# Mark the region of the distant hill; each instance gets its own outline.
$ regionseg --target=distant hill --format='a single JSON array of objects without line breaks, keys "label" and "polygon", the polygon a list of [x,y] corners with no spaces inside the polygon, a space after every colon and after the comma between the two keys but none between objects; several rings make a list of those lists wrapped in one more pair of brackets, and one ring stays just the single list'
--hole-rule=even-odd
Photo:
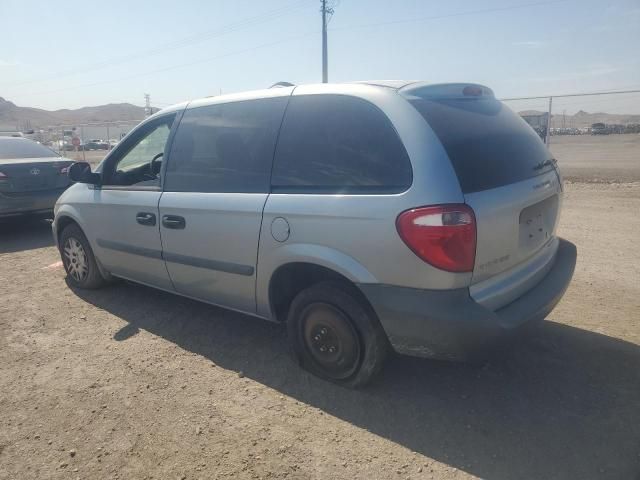
[{"label": "distant hill", "polygon": [[[611,114],[602,112],[590,113],[581,110],[573,115],[564,115],[564,120],[562,114],[552,114],[551,123],[551,127],[563,127],[563,125],[567,127],[576,128],[590,127],[593,123],[604,123],[610,125],[618,124],[623,125],[636,124],[640,124],[640,115],[628,114]],[[533,110],[519,111],[519,115],[541,115],[547,112]]]},{"label": "distant hill", "polygon": [[85,107],[77,109],[65,109],[50,111],[42,109],[18,106],[0,96],[0,130],[20,130],[44,128],[49,126],[122,121],[139,121],[145,117],[144,107],[137,106],[128,103],[110,104],[98,106]]}]

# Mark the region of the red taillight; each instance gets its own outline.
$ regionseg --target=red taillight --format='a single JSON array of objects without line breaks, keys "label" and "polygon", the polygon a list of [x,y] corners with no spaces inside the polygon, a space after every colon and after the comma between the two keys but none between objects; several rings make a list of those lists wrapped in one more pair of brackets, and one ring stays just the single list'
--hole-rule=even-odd
[{"label": "red taillight", "polygon": [[415,254],[423,260],[438,268],[453,272],[467,272],[473,270],[475,260],[476,240],[476,225],[474,211],[465,204],[452,204],[411,209],[400,214],[397,219],[396,226],[400,237]]}]

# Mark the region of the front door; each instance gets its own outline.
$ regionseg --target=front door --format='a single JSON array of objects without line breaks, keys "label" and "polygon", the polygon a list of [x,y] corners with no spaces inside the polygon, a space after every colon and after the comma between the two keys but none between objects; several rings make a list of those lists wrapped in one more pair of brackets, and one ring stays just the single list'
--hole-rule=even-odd
[{"label": "front door", "polygon": [[175,288],[180,293],[212,303],[250,313],[256,312],[255,288],[258,242],[262,219],[262,213],[269,191],[271,166],[277,134],[289,93],[284,91],[274,98],[249,100],[190,108],[185,111],[172,143],[159,210],[164,259]]},{"label": "front door", "polygon": [[163,156],[175,114],[153,119],[141,125],[117,147],[102,165],[102,186],[93,190],[94,199],[90,206],[93,210],[87,214],[89,225],[88,231],[92,232],[97,257],[106,269],[115,275],[160,288],[173,289],[162,256],[162,248],[160,238],[158,204],[161,196],[160,173]]}]

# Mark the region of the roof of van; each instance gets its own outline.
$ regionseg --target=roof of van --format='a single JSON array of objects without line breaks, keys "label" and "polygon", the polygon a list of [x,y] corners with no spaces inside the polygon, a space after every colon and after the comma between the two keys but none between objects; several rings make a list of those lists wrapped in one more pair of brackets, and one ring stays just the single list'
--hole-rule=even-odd
[{"label": "roof of van", "polygon": [[[263,98],[285,96],[289,94],[297,87],[312,87],[326,84],[311,84],[295,85],[288,82],[277,82],[269,88],[258,90],[211,96],[184,102],[164,108],[160,112],[165,113],[182,109],[186,107],[202,106],[212,103],[258,98]],[[441,92],[445,92],[467,86],[479,87],[484,92],[493,95],[492,91],[486,87],[472,83],[457,83],[435,84],[423,81],[409,80],[364,80],[357,81],[334,83],[330,85],[347,85],[357,86],[357,85],[377,87],[397,91],[402,89],[406,94],[418,94],[426,89],[430,91],[436,90]]]}]

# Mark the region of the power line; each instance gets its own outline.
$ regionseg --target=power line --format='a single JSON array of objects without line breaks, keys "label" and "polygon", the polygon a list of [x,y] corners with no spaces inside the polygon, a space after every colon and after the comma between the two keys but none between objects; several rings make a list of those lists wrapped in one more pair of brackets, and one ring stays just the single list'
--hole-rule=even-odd
[{"label": "power line", "polygon": [[115,79],[106,80],[85,84],[76,85],[71,87],[67,87],[60,89],[37,92],[30,92],[30,95],[40,95],[49,94],[106,84],[118,82],[151,75],[158,73],[190,66],[240,54],[246,53],[276,45],[289,42],[315,34],[315,32],[310,32],[259,45],[252,47],[198,60],[181,64],[178,64],[154,70]]},{"label": "power line", "polygon": [[[304,34],[279,41],[261,45],[240,51],[207,58],[183,64],[171,66],[117,79],[108,80],[85,84],[78,85],[74,87],[59,89],[43,92],[35,92],[31,95],[49,94],[79,88],[83,88],[122,81],[149,75],[166,71],[176,68],[180,68],[206,62],[225,57],[247,52],[274,45],[286,42],[314,34],[312,31]],[[362,25],[341,27],[333,30],[342,30],[350,28],[361,28],[377,26],[395,23],[400,23],[440,19],[458,16],[481,14],[504,10],[511,10],[516,8],[520,8],[565,2],[570,0],[554,0],[506,7],[477,10],[444,15],[417,18],[413,19]],[[333,8],[326,6],[326,0],[322,4],[322,12],[329,8],[329,13],[333,14]],[[328,22],[326,16],[323,20],[323,28]],[[324,68],[324,52],[323,54],[323,66]],[[323,80],[325,69],[323,68]]]},{"label": "power line", "polygon": [[246,28],[280,18],[304,7],[310,0],[299,0],[289,5],[285,6],[251,17],[211,30],[192,35],[175,41],[169,42],[149,50],[95,63],[85,68],[79,69],[66,70],[45,78],[35,79],[11,84],[5,84],[5,86],[19,86],[42,82],[89,72],[129,62],[141,58],[145,58],[188,46],[221,36],[236,32]]},{"label": "power line", "polygon": [[[182,68],[231,56],[241,54],[303,38],[315,34],[314,31],[302,34],[240,50],[181,64],[173,65],[120,78],[100,81],[59,89],[40,92],[32,92],[31,95],[37,95],[48,94],[118,82],[150,75],[175,69]],[[433,20],[454,17],[489,13],[538,6],[567,2],[572,0],[552,0],[512,6],[474,10],[443,15],[433,16],[360,25],[339,27],[330,31],[354,28],[366,28],[392,24]],[[333,9],[326,6],[326,0],[322,0],[323,22],[323,27],[327,25],[326,13],[333,13]],[[508,100],[546,99],[550,96],[543,96],[539,97],[526,97],[503,99]],[[618,93],[616,92],[601,92],[605,93]],[[123,57],[127,60],[131,57]],[[323,80],[325,69],[323,68]],[[178,42],[185,42],[184,39]],[[145,54],[138,54],[136,57]],[[578,96],[583,94],[574,94]],[[198,34],[201,36],[206,34]]]},{"label": "power line", "polygon": [[329,29],[332,31],[347,30],[351,29],[368,28],[397,24],[410,23],[458,17],[463,16],[467,16],[513,10],[531,7],[556,4],[568,2],[574,0],[551,0],[546,1],[524,4],[507,6],[473,10],[448,14],[437,15],[381,22],[339,27]]},{"label": "power line", "polygon": [[[211,38],[233,32],[260,22],[260,18],[264,22],[284,15],[292,11],[303,7],[308,0],[292,3],[294,4],[273,10],[261,15],[252,17],[209,32],[205,32],[157,47],[151,50],[91,65],[81,71],[75,70],[63,72],[52,77],[32,80],[10,85],[17,86],[35,83],[103,68],[131,61],[142,57],[146,57],[166,52],[171,49],[179,48]],[[553,0],[512,6],[474,10],[449,14],[367,24],[334,28],[328,30],[335,31],[351,29],[376,27],[385,25],[441,19],[462,16],[481,14],[566,2],[572,0]],[[45,92],[37,92],[32,94],[52,93],[68,90],[72,88],[80,88],[114,82],[167,70],[159,69],[152,72],[102,82],[98,82]],[[222,57],[214,57],[183,65],[186,66],[203,62]],[[333,8],[329,7],[330,13],[333,13]],[[263,44],[253,49],[262,48]],[[240,53],[251,50],[242,50]],[[183,66],[179,64],[176,68]]]}]

